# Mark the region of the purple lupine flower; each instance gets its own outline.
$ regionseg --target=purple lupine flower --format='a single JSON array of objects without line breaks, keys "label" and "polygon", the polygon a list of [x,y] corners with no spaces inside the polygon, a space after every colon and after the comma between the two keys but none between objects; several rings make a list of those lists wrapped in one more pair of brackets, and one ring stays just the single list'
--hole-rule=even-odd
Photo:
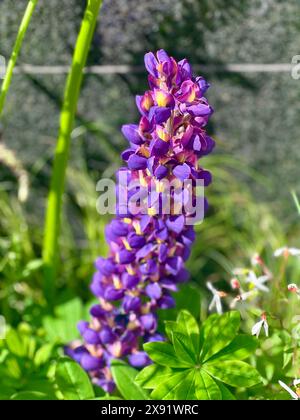
[{"label": "purple lupine flower", "polygon": [[[156,215],[150,211],[151,207],[157,204],[163,207],[165,203],[163,193],[159,189],[149,197],[145,193],[149,210],[148,215],[140,212],[134,214],[126,208],[118,208],[116,218],[106,227],[105,234],[110,249],[108,258],[98,258],[95,263],[96,271],[91,284],[91,291],[100,301],[90,309],[91,322],[79,322],[78,328],[83,340],[80,345],[72,345],[65,352],[75,359],[90,375],[93,383],[110,393],[114,391],[114,384],[110,370],[111,359],[124,358],[133,366],[140,368],[150,363],[148,356],[141,350],[143,342],[165,340],[158,332],[157,310],[174,307],[175,303],[172,293],[178,291],[178,285],[188,280],[189,274],[185,267],[185,262],[189,257],[195,234],[193,227],[186,223],[187,214],[164,214],[160,208]],[[215,143],[206,133],[205,128],[213,111],[204,95],[210,85],[201,77],[193,77],[191,67],[186,59],[177,62],[164,51],[160,50],[156,54],[148,53],[145,57],[145,65],[147,70],[150,89],[143,94],[136,97],[136,104],[141,116],[139,124],[128,124],[122,127],[122,133],[129,143],[129,148],[122,153],[122,158],[127,164],[127,168],[121,168],[117,175],[118,187],[117,200],[125,191],[131,198],[139,189],[128,190],[127,182],[136,181],[140,184],[148,185],[166,180],[179,182],[203,180],[204,186],[210,185],[212,175],[198,165],[199,158],[208,154],[213,150]],[[171,199],[175,202],[174,194],[170,193]]]}]

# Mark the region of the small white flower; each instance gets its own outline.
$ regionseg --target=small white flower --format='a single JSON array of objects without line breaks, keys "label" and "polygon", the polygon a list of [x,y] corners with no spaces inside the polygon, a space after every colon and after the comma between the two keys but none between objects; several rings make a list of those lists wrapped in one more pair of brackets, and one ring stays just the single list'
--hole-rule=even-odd
[{"label": "small white flower", "polygon": [[261,266],[263,265],[263,261],[259,254],[257,253],[252,256],[251,261],[252,266],[257,266],[257,265]]},{"label": "small white flower", "polygon": [[300,389],[297,389],[297,385],[299,385],[300,384],[300,380],[296,379],[293,382],[294,387],[296,387],[296,392],[295,392],[287,385],[284,382],[280,381],[279,382],[280,386],[286,390],[291,396],[294,400],[300,400]]},{"label": "small white flower", "polygon": [[290,248],[286,246],[278,249],[274,252],[274,256],[277,257],[283,256],[286,258],[288,258],[290,256],[300,256],[300,249],[294,248]]},{"label": "small white flower", "polygon": [[265,313],[261,315],[261,320],[254,325],[252,329],[252,335],[254,335],[258,338],[260,334],[262,328],[264,328],[265,334],[267,338],[269,335],[269,328],[268,323],[266,318],[266,314]]},{"label": "small white flower", "polygon": [[221,315],[223,312],[221,298],[223,298],[227,296],[227,295],[225,292],[221,291],[219,291],[213,287],[213,285],[209,282],[206,283],[208,289],[212,292],[213,296],[213,298],[209,306],[209,311],[212,311],[215,306],[217,313]]},{"label": "small white flower", "polygon": [[260,291],[265,292],[269,292],[269,288],[266,286],[265,285],[266,282],[270,280],[270,276],[266,275],[265,275],[258,277],[256,275],[254,272],[255,271],[250,270],[247,277],[246,282],[249,283],[254,286],[254,288]]},{"label": "small white flower", "polygon": [[288,291],[296,294],[299,296],[300,296],[300,289],[296,284],[292,283],[293,284],[289,284],[288,287]]}]

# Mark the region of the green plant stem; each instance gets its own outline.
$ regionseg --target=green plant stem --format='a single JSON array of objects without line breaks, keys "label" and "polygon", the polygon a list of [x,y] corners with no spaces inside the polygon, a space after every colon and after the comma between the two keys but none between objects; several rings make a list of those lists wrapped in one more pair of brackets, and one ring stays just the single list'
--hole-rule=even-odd
[{"label": "green plant stem", "polygon": [[61,224],[61,219],[62,199],[65,187],[65,180],[70,146],[71,134],[74,124],[75,116],[83,75],[83,70],[86,64],[88,54],[95,29],[100,8],[102,4],[102,0],[88,0],[87,6],[78,37],[74,53],[73,60],[66,85],[65,92],[60,121],[60,127],[55,154],[53,170],[48,200],[44,237],[43,253],[44,271],[44,289],[45,297],[50,305],[52,304],[55,292],[55,284],[59,251],[58,249]]},{"label": "green plant stem", "polygon": [[14,69],[23,43],[24,38],[28,29],[33,13],[37,5],[38,0],[30,0],[25,11],[18,33],[16,41],[14,46],[13,51],[8,64],[6,74],[4,80],[2,84],[0,96],[0,117],[1,117],[4,107],[8,91],[10,87]]}]

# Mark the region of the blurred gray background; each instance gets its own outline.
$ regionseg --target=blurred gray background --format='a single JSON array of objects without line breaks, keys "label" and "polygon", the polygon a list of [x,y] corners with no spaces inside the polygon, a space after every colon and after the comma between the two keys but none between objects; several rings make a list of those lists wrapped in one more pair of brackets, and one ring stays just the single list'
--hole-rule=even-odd
[{"label": "blurred gray background", "polygon": [[[186,57],[196,65],[214,65],[222,69],[223,65],[235,63],[246,64],[291,63],[292,56],[300,54],[300,9],[298,0],[105,0],[89,60],[89,65],[122,64],[137,66],[143,65],[143,56],[146,51],[164,48],[177,59]],[[219,143],[218,152],[229,154],[266,177],[266,188],[258,187],[254,180],[251,186],[258,200],[271,200],[281,215],[291,206],[289,191],[294,188],[299,190],[300,165],[300,105],[299,96],[300,80],[293,80],[289,72],[275,73],[235,73],[207,70],[200,72],[213,84],[208,96],[216,111],[210,129]],[[36,200],[39,195],[44,197],[47,189],[52,157],[58,129],[59,112],[66,75],[37,75],[15,74],[1,125],[1,135],[7,146],[13,150],[30,174],[35,193],[30,193],[34,198],[34,210],[38,211]],[[84,80],[72,146],[72,165],[77,165],[84,160],[89,171],[99,178],[101,173],[112,174],[118,165],[117,154],[126,145],[119,132],[122,123],[138,121],[133,96],[146,88],[146,73],[125,74],[87,75]],[[19,63],[44,66],[69,65],[85,4],[84,0],[41,0],[25,41]],[[0,0],[0,54],[9,57],[27,0]],[[13,189],[9,171],[2,167],[0,171],[0,180]]]}]

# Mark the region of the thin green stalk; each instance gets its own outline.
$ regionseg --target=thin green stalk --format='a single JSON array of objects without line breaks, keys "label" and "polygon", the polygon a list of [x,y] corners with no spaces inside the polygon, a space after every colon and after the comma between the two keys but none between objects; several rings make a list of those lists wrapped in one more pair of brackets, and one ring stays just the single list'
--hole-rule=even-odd
[{"label": "thin green stalk", "polygon": [[28,29],[33,13],[37,5],[38,0],[30,0],[25,11],[18,33],[16,41],[14,46],[13,51],[8,64],[6,74],[4,80],[2,84],[0,96],[0,117],[1,117],[5,103],[8,91],[10,87],[14,69],[22,46],[24,38]]},{"label": "thin green stalk", "polygon": [[292,191],[292,196],[294,200],[297,210],[300,216],[300,204],[299,200],[295,191]]},{"label": "thin green stalk", "polygon": [[65,90],[64,100],[60,120],[60,129],[55,153],[53,170],[50,189],[49,193],[44,235],[43,257],[45,274],[44,281],[44,290],[45,296],[51,307],[55,292],[55,284],[59,251],[58,247],[61,225],[61,219],[62,199],[65,187],[65,180],[70,146],[71,134],[74,124],[75,116],[83,75],[83,70],[86,64],[88,54],[95,29],[100,8],[102,4],[102,0],[88,0],[87,6],[78,37],[74,53],[72,65],[69,74]]}]

